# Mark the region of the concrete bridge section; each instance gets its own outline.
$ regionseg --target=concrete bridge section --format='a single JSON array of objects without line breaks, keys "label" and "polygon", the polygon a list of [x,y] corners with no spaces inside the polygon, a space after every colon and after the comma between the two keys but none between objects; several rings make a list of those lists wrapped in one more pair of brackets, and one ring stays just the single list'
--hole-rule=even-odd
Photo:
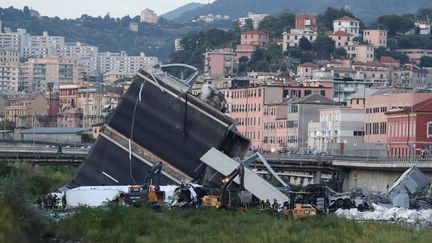
[{"label": "concrete bridge section", "polygon": [[34,165],[72,165],[77,166],[84,162],[90,147],[88,146],[67,147],[62,148],[62,153],[58,153],[58,149],[56,146],[48,145],[17,144],[0,144],[0,162],[7,162],[30,163]]},{"label": "concrete bridge section", "polygon": [[389,158],[379,160],[367,160],[357,161],[342,159],[336,159],[332,161],[332,165],[341,169],[344,180],[343,183],[343,190],[349,190],[356,187],[365,187],[374,191],[387,191],[392,185],[401,175],[406,170],[413,166],[417,167],[432,180],[432,160],[423,158],[415,159],[406,159],[402,160],[397,158]]},{"label": "concrete bridge section", "polygon": [[[287,182],[294,184],[301,184],[305,185],[313,183],[318,183],[322,180],[336,180],[340,182],[343,190],[349,190],[355,187],[365,187],[371,190],[380,191],[386,191],[404,171],[414,165],[418,167],[425,174],[432,179],[432,158],[416,158],[406,159],[383,157],[341,156],[299,155],[271,153],[263,155],[274,170]],[[50,145],[14,144],[0,144],[0,162],[14,162],[31,163],[34,165],[73,165],[78,166],[84,161],[91,146],[85,146],[63,147],[63,154],[57,154],[57,147]],[[267,174],[265,166],[261,162],[257,161],[251,164],[256,173],[265,175]]]}]

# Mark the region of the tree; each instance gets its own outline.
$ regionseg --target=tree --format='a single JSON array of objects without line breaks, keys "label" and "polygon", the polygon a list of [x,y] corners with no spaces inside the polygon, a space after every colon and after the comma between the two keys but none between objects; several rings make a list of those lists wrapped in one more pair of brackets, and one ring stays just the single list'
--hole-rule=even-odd
[{"label": "tree", "polygon": [[284,30],[293,28],[295,24],[295,16],[291,13],[283,13],[277,17],[269,16],[265,17],[260,23],[258,29],[265,31],[273,38],[279,38],[281,37]]},{"label": "tree", "polygon": [[247,64],[249,60],[249,58],[245,56],[243,56],[239,58],[239,63],[237,71],[237,75],[238,73],[239,75],[245,73],[247,70]]},{"label": "tree", "polygon": [[252,19],[246,19],[244,26],[241,27],[242,31],[249,31],[254,29],[254,25]]},{"label": "tree", "polygon": [[16,126],[15,123],[7,120],[5,122],[4,120],[0,122],[0,130],[4,130],[2,129],[9,130],[14,130]]},{"label": "tree", "polygon": [[432,67],[432,57],[426,56],[424,56],[420,58],[420,67]]},{"label": "tree", "polygon": [[411,18],[411,17],[407,15],[402,17],[402,16],[401,16],[393,14],[389,15],[384,15],[379,18],[378,17],[378,22],[388,29],[388,35],[390,36],[394,36],[398,33],[404,33],[408,31],[412,28],[414,27],[414,22]]},{"label": "tree", "polygon": [[303,38],[300,38],[299,43],[299,47],[301,50],[308,51],[312,49],[312,45],[310,41],[305,37],[301,37]]},{"label": "tree", "polygon": [[346,16],[348,16],[354,18],[356,17],[351,13],[343,9],[337,9],[329,7],[325,11],[322,15],[318,15],[317,20],[318,26],[320,31],[332,31],[333,29],[333,20]]},{"label": "tree", "polygon": [[341,47],[339,47],[335,49],[334,53],[335,57],[341,58],[345,58],[347,56],[347,52],[345,48]]},{"label": "tree", "polygon": [[399,48],[413,48],[428,49],[432,49],[432,40],[427,37],[422,36],[418,35],[404,35],[397,38],[397,41]]},{"label": "tree", "polygon": [[323,35],[319,35],[313,44],[313,49],[315,54],[317,58],[322,59],[329,59],[335,50],[335,43],[332,39],[327,36]]}]

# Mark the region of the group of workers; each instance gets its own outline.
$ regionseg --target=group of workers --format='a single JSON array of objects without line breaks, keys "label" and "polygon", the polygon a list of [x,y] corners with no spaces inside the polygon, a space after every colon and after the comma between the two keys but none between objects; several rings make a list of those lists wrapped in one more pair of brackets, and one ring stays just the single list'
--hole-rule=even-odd
[{"label": "group of workers", "polygon": [[269,199],[265,200],[267,201],[261,200],[260,205],[260,210],[263,211],[268,211],[277,213],[279,208],[279,204],[276,199],[273,199],[273,204],[271,204]]}]

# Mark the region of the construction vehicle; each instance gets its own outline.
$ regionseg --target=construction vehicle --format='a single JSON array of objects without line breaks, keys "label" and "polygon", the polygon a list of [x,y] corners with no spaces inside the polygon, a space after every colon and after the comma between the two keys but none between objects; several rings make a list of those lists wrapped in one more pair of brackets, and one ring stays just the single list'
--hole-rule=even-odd
[{"label": "construction vehicle", "polygon": [[288,205],[282,210],[282,215],[289,217],[293,217],[293,219],[297,219],[306,218],[311,216],[315,216],[317,213],[317,209],[312,205],[308,203],[304,203],[305,197],[306,199],[309,193],[305,192],[290,192],[290,201]]},{"label": "construction vehicle", "polygon": [[159,182],[158,177],[155,181],[157,182],[153,186],[153,177],[157,177],[161,173],[162,169],[162,163],[159,163],[151,168],[147,173],[145,177],[143,185],[133,185],[129,187],[127,193],[123,193],[119,196],[118,201],[123,203],[127,205],[131,205],[136,206],[149,203],[155,205],[160,205],[164,203],[165,197],[165,193],[159,189]]}]

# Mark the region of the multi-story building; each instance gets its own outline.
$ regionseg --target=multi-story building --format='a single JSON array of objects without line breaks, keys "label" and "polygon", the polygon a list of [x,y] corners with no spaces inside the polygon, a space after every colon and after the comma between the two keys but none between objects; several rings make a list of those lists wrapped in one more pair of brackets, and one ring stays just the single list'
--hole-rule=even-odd
[{"label": "multi-story building", "polygon": [[368,44],[350,43],[346,46],[344,46],[347,52],[347,57],[359,62],[370,62],[374,60],[374,47]]},{"label": "multi-story building", "polygon": [[42,35],[43,36],[30,36],[29,40],[28,42],[24,44],[24,57],[46,57],[51,55],[55,55],[56,51],[56,49],[64,46],[65,44],[65,40],[63,36],[50,36],[47,31],[44,31]]},{"label": "multi-story building", "polygon": [[158,22],[158,17],[156,13],[154,11],[147,8],[143,10],[142,9],[140,16],[140,22],[155,24],[159,23]]},{"label": "multi-story building", "polygon": [[388,155],[409,158],[422,155],[432,156],[432,98],[421,101],[413,100],[413,105],[397,107],[390,109],[385,113],[387,120],[388,127],[387,134],[387,141]]},{"label": "multi-story building", "polygon": [[75,43],[66,43],[65,45],[57,47],[56,51],[56,55],[61,57],[74,58],[78,59],[83,66],[84,75],[88,79],[89,76],[96,76],[99,74],[97,62],[98,51],[98,47],[82,44],[80,41]]},{"label": "multi-story building", "polygon": [[320,109],[320,117],[319,122],[309,122],[308,127],[308,145],[312,151],[332,153],[336,152],[343,155],[346,148],[351,150],[359,144],[363,143],[364,129],[364,109],[356,109],[349,107],[334,107],[330,108]]},{"label": "multi-story building", "polygon": [[419,34],[422,35],[430,35],[431,33],[431,23],[430,19],[426,19],[428,20],[417,20],[414,24],[419,30]]},{"label": "multi-story building", "polygon": [[320,113],[319,109],[332,107],[336,106],[340,104],[324,96],[317,94],[311,94],[300,98],[294,98],[287,101],[288,106],[287,119],[287,131],[288,135],[287,144],[287,150],[295,152],[302,153],[310,149],[308,142],[308,122],[318,122],[320,119]]},{"label": "multi-story building", "polygon": [[410,61],[415,61],[418,65],[420,62],[421,57],[425,56],[432,57],[432,49],[397,49],[394,51],[400,52],[403,54],[407,55]]},{"label": "multi-story building", "polygon": [[15,49],[4,48],[0,48],[0,92],[18,92],[20,68],[19,61],[19,50]]},{"label": "multi-story building", "polygon": [[432,98],[432,94],[420,92],[410,89],[411,90],[401,89],[396,90],[386,89],[382,89],[365,98],[365,134],[364,143],[376,143],[387,144],[388,122],[386,113],[389,111],[406,107],[411,107],[416,104]]},{"label": "multi-story building", "polygon": [[310,42],[314,42],[319,34],[315,31],[311,31],[313,30],[307,28],[305,29],[291,29],[289,33],[285,32],[282,33],[283,37],[282,43],[283,51],[285,51],[290,47],[295,47],[299,46],[300,40],[301,38],[305,38]]},{"label": "multi-story building", "polygon": [[81,63],[76,59],[67,58],[55,56],[49,56],[51,57],[39,58],[29,58],[27,62],[24,65],[24,90],[27,92],[34,92],[47,91],[48,84],[52,83],[54,89],[58,89],[60,84],[73,83],[79,83],[83,82],[83,67]]},{"label": "multi-story building", "polygon": [[352,43],[354,36],[351,34],[347,32],[339,30],[340,31],[336,31],[329,35],[329,36],[335,43],[336,48],[339,47],[343,47],[347,46],[351,43]]},{"label": "multi-story building", "polygon": [[52,126],[56,126],[56,116],[59,111],[58,97],[54,95],[48,96],[39,93],[35,95],[16,95],[8,97],[6,106],[5,107],[5,118],[9,121],[14,122],[16,127],[31,127]]},{"label": "multi-story building", "polygon": [[338,31],[342,31],[347,32],[351,34],[355,37],[359,37],[360,35],[360,21],[357,20],[347,16],[344,16],[344,17],[334,20],[333,21],[333,30],[334,32]]},{"label": "multi-story building", "polygon": [[296,15],[295,22],[295,29],[308,29],[314,31],[312,32],[317,32],[317,28],[316,15],[309,14],[305,13],[306,14],[302,14]]},{"label": "multi-story building", "polygon": [[77,107],[78,97],[78,91],[80,87],[80,85],[72,84],[64,84],[59,86],[59,97],[60,107],[61,111],[72,109]]},{"label": "multi-story building", "polygon": [[237,59],[243,56],[250,58],[257,48],[267,48],[269,44],[269,37],[267,33],[263,31],[259,30],[250,30],[252,31],[248,31],[241,34],[241,41],[239,45],[237,45],[236,51],[237,55]]},{"label": "multi-story building", "polygon": [[313,70],[318,67],[316,66],[318,65],[314,65],[316,64],[309,62],[308,62],[300,64],[297,68],[297,76],[302,79],[308,79],[312,78],[313,74]]},{"label": "multi-story building", "polygon": [[268,14],[257,14],[250,12],[249,12],[247,17],[242,17],[238,19],[239,23],[239,26],[242,27],[245,25],[247,20],[251,20],[253,24],[254,29],[257,29],[259,25],[259,23],[266,17],[270,15]]},{"label": "multi-story building", "polygon": [[108,72],[116,73],[135,74],[141,68],[146,65],[155,66],[158,62],[158,58],[154,57],[146,56],[142,51],[139,56],[128,56],[126,52],[123,51],[119,53],[115,53],[107,52],[99,53],[97,58],[98,68],[100,74],[110,73]]},{"label": "multi-story building", "polygon": [[242,85],[238,86],[235,82],[242,82],[242,80],[235,81],[231,84],[233,88],[224,89],[223,90],[228,101],[228,112],[232,118],[237,121],[237,127],[240,132],[251,139],[253,150],[266,150],[267,148],[263,147],[265,139],[264,130],[264,123],[274,122],[267,117],[272,112],[270,111],[265,112],[264,107],[272,104],[280,104],[283,100],[283,86],[256,86]]},{"label": "multi-story building", "polygon": [[383,47],[386,48],[387,46],[387,30],[373,29],[367,29],[363,30],[363,40],[371,45],[375,48]]},{"label": "multi-story building", "polygon": [[233,74],[234,70],[234,51],[230,48],[226,48],[224,49],[218,49],[204,53],[204,72],[206,75],[218,77],[224,77]]}]

